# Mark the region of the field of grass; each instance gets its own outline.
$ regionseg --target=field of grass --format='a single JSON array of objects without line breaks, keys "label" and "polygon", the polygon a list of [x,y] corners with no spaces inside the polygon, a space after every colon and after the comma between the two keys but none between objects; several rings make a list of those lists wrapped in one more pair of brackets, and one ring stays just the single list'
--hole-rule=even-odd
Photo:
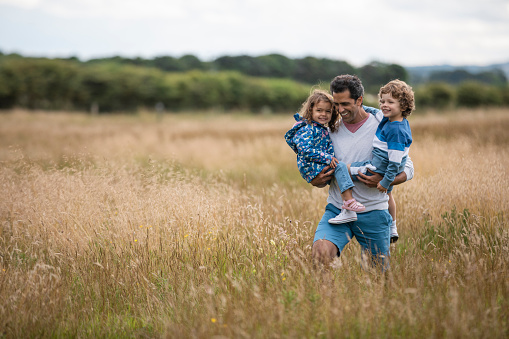
[{"label": "field of grass", "polygon": [[135,116],[92,116],[79,114],[10,112],[0,113],[0,338],[45,337],[291,338],[391,338],[395,337],[508,338],[509,330],[509,110],[463,110],[442,115],[430,113],[410,117],[414,140],[410,153],[416,169],[415,178],[393,190],[398,206],[399,242],[391,247],[391,268],[385,275],[361,268],[360,246],[354,240],[329,269],[313,268],[311,248],[314,231],[326,205],[327,189],[313,188],[300,177],[293,152],[284,141],[283,135],[292,124],[292,116],[259,116],[196,114],[168,115],[160,119],[148,113]]}]

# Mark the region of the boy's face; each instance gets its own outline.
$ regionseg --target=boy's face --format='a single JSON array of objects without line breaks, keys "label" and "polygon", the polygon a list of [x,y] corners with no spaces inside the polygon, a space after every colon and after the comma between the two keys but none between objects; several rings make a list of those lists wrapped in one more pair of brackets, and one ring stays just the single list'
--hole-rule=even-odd
[{"label": "boy's face", "polygon": [[349,90],[345,90],[347,91],[337,93],[333,93],[334,106],[338,111],[342,118],[345,123],[352,124],[359,122],[364,118],[360,115],[360,110],[362,103],[362,97],[360,97],[356,100],[352,99]]},{"label": "boy's face", "polygon": [[382,110],[384,117],[388,117],[390,121],[401,121],[403,118],[400,102],[398,99],[393,98],[390,93],[386,93],[381,95],[379,102],[380,104],[380,109]]}]

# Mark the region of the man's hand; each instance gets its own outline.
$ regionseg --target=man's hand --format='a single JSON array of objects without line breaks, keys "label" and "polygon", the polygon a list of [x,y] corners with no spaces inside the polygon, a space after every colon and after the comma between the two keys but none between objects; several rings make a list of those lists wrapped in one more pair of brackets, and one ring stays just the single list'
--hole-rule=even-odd
[{"label": "man's hand", "polygon": [[368,187],[375,188],[377,187],[379,182],[381,181],[383,177],[380,174],[376,173],[369,169],[367,169],[367,171],[374,175],[369,175],[361,173],[358,173],[358,180],[362,182],[368,186]]},{"label": "man's hand", "polygon": [[334,169],[331,169],[330,166],[325,166],[322,170],[310,183],[314,186],[320,188],[321,188],[325,187],[332,178],[333,177]]}]

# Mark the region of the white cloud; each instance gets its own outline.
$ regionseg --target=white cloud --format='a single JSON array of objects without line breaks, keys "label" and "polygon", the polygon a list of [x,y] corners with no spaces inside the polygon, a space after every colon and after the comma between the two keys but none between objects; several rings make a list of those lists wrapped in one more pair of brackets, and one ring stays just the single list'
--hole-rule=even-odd
[{"label": "white cloud", "polygon": [[171,2],[162,0],[73,0],[0,0],[0,4],[4,4],[27,9],[36,9],[54,16],[64,18],[104,18],[128,20],[128,19],[153,18],[170,18],[181,17],[186,14],[186,1],[182,0],[172,0]]},{"label": "white cloud", "polygon": [[31,9],[36,7],[42,0],[0,0],[0,5],[9,5],[14,7],[18,7],[24,9]]},{"label": "white cloud", "polygon": [[[509,59],[509,5],[506,0],[430,0],[417,2],[405,0],[362,0],[352,1],[330,0],[315,0],[304,4],[290,0],[145,0],[0,0],[0,48],[22,51],[40,48],[39,54],[44,54],[43,46],[51,45],[53,50],[76,54],[82,57],[117,54],[131,55],[141,52],[143,56],[194,54],[205,59],[227,54],[233,55],[244,54],[258,55],[273,52],[295,57],[311,55],[345,60],[358,66],[372,60],[412,65],[445,62],[456,64],[469,60],[479,63],[497,60],[502,61]],[[10,8],[18,8],[14,13],[21,17],[17,20],[1,13]]]}]

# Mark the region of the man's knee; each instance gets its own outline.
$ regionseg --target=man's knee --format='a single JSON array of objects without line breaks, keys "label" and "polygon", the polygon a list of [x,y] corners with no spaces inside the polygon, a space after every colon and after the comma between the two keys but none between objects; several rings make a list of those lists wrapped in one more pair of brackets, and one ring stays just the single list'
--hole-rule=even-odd
[{"label": "man's knee", "polygon": [[338,249],[335,244],[325,239],[321,239],[314,242],[312,249],[312,254],[314,260],[323,264],[327,264],[331,261],[336,257],[337,257],[339,253]]}]

